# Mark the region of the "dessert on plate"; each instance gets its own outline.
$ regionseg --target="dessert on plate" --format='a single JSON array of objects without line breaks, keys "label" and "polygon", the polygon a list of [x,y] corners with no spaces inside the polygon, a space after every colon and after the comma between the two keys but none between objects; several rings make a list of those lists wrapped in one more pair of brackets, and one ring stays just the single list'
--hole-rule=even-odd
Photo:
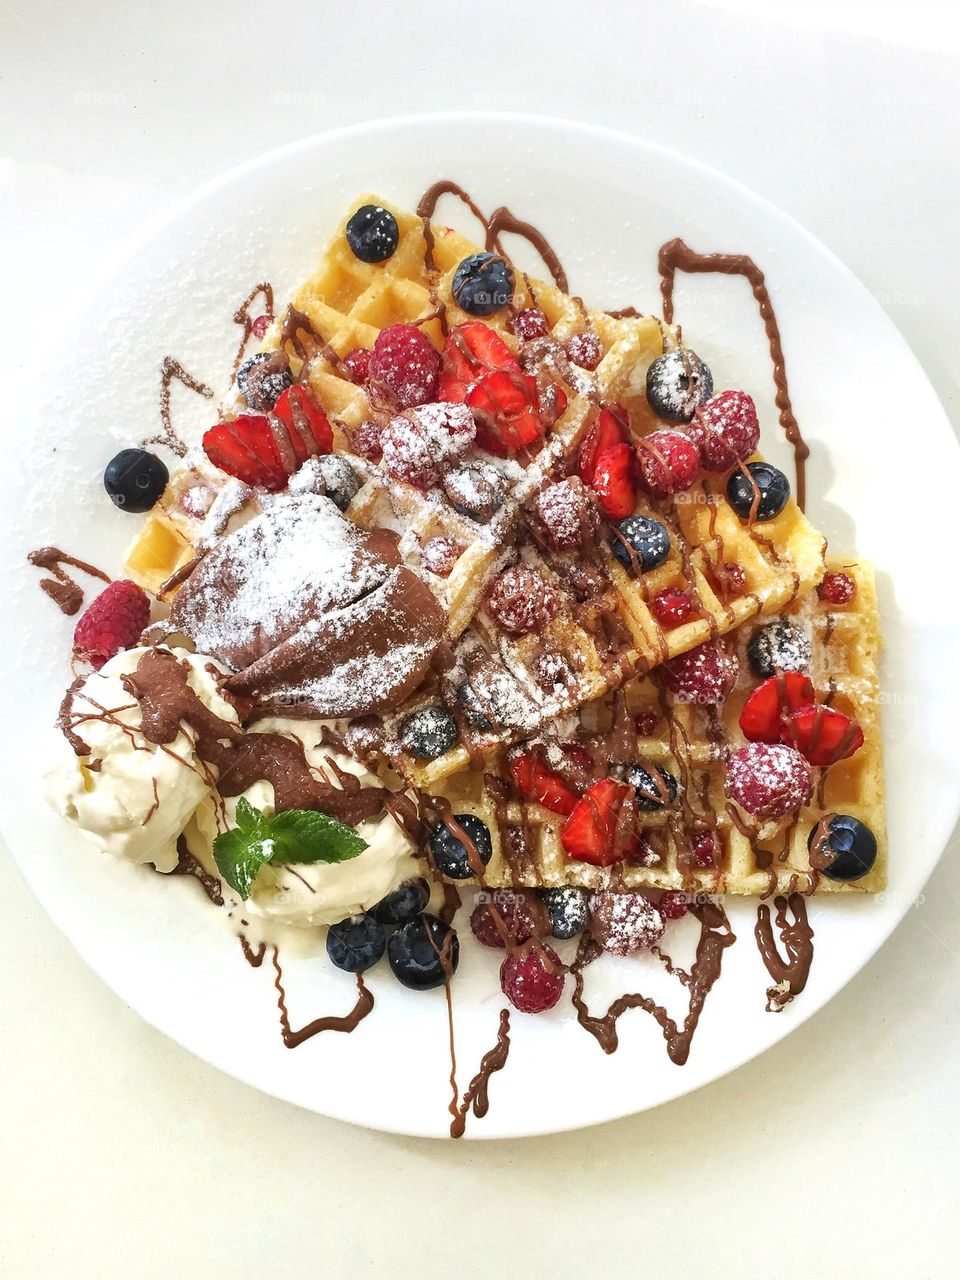
[{"label": "dessert on plate", "polygon": [[[104,851],[163,873],[192,874],[237,927],[252,964],[272,951],[286,1043],[329,1029],[352,1030],[374,1005],[362,975],[383,960],[407,988],[449,990],[461,957],[456,912],[472,894],[471,934],[504,954],[500,982],[507,1001],[496,1044],[453,1114],[453,1132],[486,1107],[488,1079],[507,1060],[510,1009],[540,1014],[570,995],[580,1023],[610,1052],[621,1013],[641,1006],[659,1022],[672,1059],[685,1061],[701,1007],[734,938],[721,903],[726,893],[758,898],[757,942],[771,978],[767,1008],[779,1011],[802,990],[813,955],[806,896],[878,892],[886,883],[876,597],[870,564],[833,553],[803,512],[805,447],[790,404],[780,335],[760,269],[747,257],[696,254],[679,240],[660,249],[664,318],[590,308],[575,294],[544,236],[503,207],[487,218],[455,183],[439,182],[410,214],[373,195],[354,202],[314,272],[276,312],[270,284],[258,283],[234,317],[244,333],[230,387],[199,444],[187,448],[169,425],[162,440],[175,463],[146,447],[126,449],[108,464],[103,483],[117,507],[140,519],[120,577],[88,604],[75,627],[74,673],[59,714],[63,750],[46,783],[52,804]],[[779,417],[797,459],[795,481],[762,457],[755,401],[697,355],[672,319],[676,270],[745,274],[759,299],[773,357]],[[331,964],[357,976],[354,1013],[291,1030],[277,952],[290,930],[323,930]],[[689,990],[691,1012],[681,1025],[643,994],[626,995],[601,1017],[588,1012],[583,970],[604,954],[646,954]],[[46,547],[31,558],[54,575],[42,585],[69,612],[81,604],[67,569],[92,567]],[[484,225],[482,248],[433,218],[439,199],[461,198]],[[692,965],[675,965],[660,943],[684,916],[700,929]],[[501,240],[512,232],[537,248],[552,280],[536,280],[513,265]],[[174,360],[164,372],[207,394]]]}]

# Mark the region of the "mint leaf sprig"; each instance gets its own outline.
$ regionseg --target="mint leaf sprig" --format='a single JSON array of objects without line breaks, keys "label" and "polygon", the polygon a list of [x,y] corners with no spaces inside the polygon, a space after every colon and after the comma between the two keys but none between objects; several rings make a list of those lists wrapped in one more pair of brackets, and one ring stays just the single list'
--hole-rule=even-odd
[{"label": "mint leaf sprig", "polygon": [[369,846],[356,831],[325,814],[310,810],[289,810],[270,817],[250,804],[244,796],[239,798],[236,811],[236,827],[216,837],[213,846],[214,857],[221,876],[244,900],[248,898],[253,883],[262,866],[298,863],[339,863],[357,856]]}]

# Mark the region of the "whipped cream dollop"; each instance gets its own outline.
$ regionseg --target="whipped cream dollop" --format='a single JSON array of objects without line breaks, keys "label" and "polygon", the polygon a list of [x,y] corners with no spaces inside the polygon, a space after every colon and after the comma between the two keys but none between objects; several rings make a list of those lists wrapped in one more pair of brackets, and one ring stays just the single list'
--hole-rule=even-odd
[{"label": "whipped cream dollop", "polygon": [[[390,813],[358,824],[356,830],[369,846],[356,857],[338,864],[298,863],[295,867],[266,865],[260,871],[242,908],[245,915],[280,924],[308,927],[332,924],[372,908],[402,881],[422,872],[411,840]],[[255,729],[296,739],[302,744],[307,762],[315,773],[337,786],[337,771],[354,774],[365,786],[380,786],[379,780],[358,761],[321,743],[322,727],[317,722],[282,718],[259,720]],[[211,871],[215,871],[211,845],[218,834],[234,824],[239,795],[222,801],[211,797],[199,806],[194,824],[188,834],[191,849]],[[258,781],[241,794],[256,808],[272,814],[275,794],[270,782]]]},{"label": "whipped cream dollop", "polygon": [[[225,731],[241,731],[235,709],[219,692],[218,680],[225,670],[208,656],[177,649],[139,647],[121,653],[71,691],[64,709],[63,725],[88,750],[79,756],[66,745],[44,782],[52,806],[102,850],[135,863],[150,863],[164,873],[178,866],[178,837],[187,832],[190,850],[212,874],[218,874],[213,856],[214,837],[235,824],[236,807],[241,794],[255,807],[272,814],[276,801],[273,783],[258,779],[234,797],[215,795],[218,770],[198,755],[195,728],[183,721],[176,737],[159,745],[144,736],[141,709],[128,684],[141,669],[141,658],[160,652],[179,664],[188,685],[206,709],[224,722]],[[243,909],[245,913],[281,923],[309,926],[330,924],[374,906],[401,881],[419,872],[413,843],[391,814],[358,822],[356,829],[368,846],[358,857],[339,864],[297,864],[296,868],[264,866]],[[323,724],[314,720],[275,718],[259,721],[250,732],[298,742],[313,778],[331,788],[342,791],[341,774],[353,774],[365,787],[380,788],[380,781],[356,759],[323,743]]]},{"label": "whipped cream dollop", "polygon": [[[172,742],[158,747],[141,734],[141,709],[122,681],[133,674],[147,649],[138,647],[120,653],[91,675],[71,694],[64,709],[65,723],[90,751],[79,756],[63,741],[62,754],[43,779],[49,803],[96,845],[115,856],[136,863],[151,863],[160,871],[170,871],[178,864],[177,841],[199,804],[208,796],[216,777],[196,754],[195,741],[186,725]],[[224,670],[208,657],[173,648],[172,653],[184,666],[189,685],[209,711],[231,724],[239,724],[235,710],[219,693],[216,676]]]}]

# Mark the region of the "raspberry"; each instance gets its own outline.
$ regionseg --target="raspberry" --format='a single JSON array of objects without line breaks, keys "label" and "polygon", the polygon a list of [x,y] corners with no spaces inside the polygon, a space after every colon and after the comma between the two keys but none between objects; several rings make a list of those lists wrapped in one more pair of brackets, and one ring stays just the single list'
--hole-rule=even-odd
[{"label": "raspberry", "polygon": [[827,574],[822,581],[818,589],[819,598],[824,602],[834,605],[845,605],[852,600],[856,592],[856,584],[853,578],[844,573],[836,572]]},{"label": "raspberry", "polygon": [[439,577],[447,578],[452,571],[463,550],[451,537],[438,536],[428,540],[421,549],[421,559],[424,568]]},{"label": "raspberry", "polygon": [[146,593],[130,580],[119,580],[114,582],[95,598],[78,621],[74,634],[74,652],[77,657],[88,661],[97,671],[118,652],[135,644],[149,621],[150,603]]},{"label": "raspberry", "polygon": [[698,476],[700,468],[700,455],[696,444],[686,435],[677,430],[666,429],[656,431],[637,442],[636,451],[638,461],[641,487],[654,496],[665,497],[690,488]]},{"label": "raspberry", "polygon": [[257,317],[251,324],[251,332],[257,339],[262,341],[272,321],[271,317],[265,314]]},{"label": "raspberry", "polygon": [[605,951],[622,956],[655,945],[662,937],[664,930],[664,917],[650,901],[640,893],[600,891],[594,894],[591,900],[592,932],[595,940]]},{"label": "raspberry", "polygon": [[590,329],[572,336],[565,342],[565,351],[569,360],[574,364],[584,369],[591,371],[595,370],[603,358],[603,349],[598,335]]},{"label": "raspberry", "polygon": [[495,581],[487,599],[487,608],[493,617],[505,631],[517,635],[542,629],[556,613],[559,606],[557,595],[538,573],[522,566],[514,566],[505,570]]},{"label": "raspberry", "polygon": [[369,360],[368,375],[370,381],[386,391],[401,409],[424,404],[434,398],[440,370],[440,356],[428,337],[416,326],[408,324],[397,324],[382,330],[376,340]]},{"label": "raspberry", "polygon": [[352,450],[360,456],[374,462],[379,461],[382,453],[381,436],[381,428],[372,418],[347,429]]},{"label": "raspberry", "polygon": [[736,682],[739,671],[738,658],[717,641],[709,641],[664,663],[660,669],[664,685],[678,700],[703,705],[715,705],[723,702],[731,691]]},{"label": "raspberry", "polygon": [[491,903],[480,901],[471,915],[471,929],[481,944],[491,948],[504,949],[506,942],[498,927],[493,912],[499,914],[501,927],[514,944],[519,945],[546,932],[546,922],[543,918],[543,909],[522,891],[510,890],[494,890]]},{"label": "raspberry", "polygon": [[746,577],[742,568],[736,564],[727,563],[714,570],[712,576],[720,597],[725,600],[735,595],[742,594],[746,585]]},{"label": "raspberry", "polygon": [[692,852],[697,865],[703,868],[709,868],[716,864],[718,850],[717,837],[713,831],[701,831],[693,834],[690,843]]},{"label": "raspberry", "polygon": [[651,709],[646,709],[637,714],[635,721],[636,731],[639,737],[651,737],[655,731],[660,718],[657,713]]},{"label": "raspberry", "polygon": [[[523,957],[508,955],[501,966],[500,977],[502,990],[509,1000],[520,1012],[539,1013],[554,1007],[562,994],[564,982],[564,971],[557,955],[549,946],[541,943],[541,948],[532,950]],[[554,967],[551,973],[544,964],[544,958]]]},{"label": "raspberry", "polygon": [[362,384],[367,381],[372,353],[364,348],[354,348],[341,361],[341,368],[355,384]]},{"label": "raspberry", "polygon": [[716,395],[697,409],[689,427],[689,435],[699,447],[704,469],[716,473],[727,471],[756,451],[759,440],[760,430],[755,405],[751,397],[743,391],[729,390]]},{"label": "raspberry", "polygon": [[688,903],[687,896],[682,890],[669,890],[662,893],[657,905],[665,920],[679,920],[687,913]]},{"label": "raspberry", "polygon": [[758,743],[749,744],[730,753],[727,760],[726,793],[747,812],[762,818],[781,818],[800,809],[810,797],[812,784],[810,767],[797,750],[789,745]]},{"label": "raspberry", "polygon": [[673,628],[681,625],[689,619],[695,610],[695,604],[689,593],[674,589],[670,589],[655,597],[651,604],[651,610],[657,622],[662,626]]},{"label": "raspberry", "polygon": [[591,494],[577,477],[570,478],[547,486],[537,496],[533,505],[533,511],[541,526],[547,542],[554,550],[573,550],[595,534],[598,526],[598,518],[594,500]]},{"label": "raspberry", "polygon": [[406,481],[420,488],[428,488],[438,483],[443,469],[459,460],[473,441],[476,429],[472,415],[464,405],[439,403],[415,407],[391,420],[380,435],[384,467],[394,478]]},{"label": "raspberry", "polygon": [[546,316],[541,310],[534,308],[528,308],[518,313],[514,320],[513,325],[515,334],[525,341],[530,341],[547,336],[550,330],[549,322]]}]

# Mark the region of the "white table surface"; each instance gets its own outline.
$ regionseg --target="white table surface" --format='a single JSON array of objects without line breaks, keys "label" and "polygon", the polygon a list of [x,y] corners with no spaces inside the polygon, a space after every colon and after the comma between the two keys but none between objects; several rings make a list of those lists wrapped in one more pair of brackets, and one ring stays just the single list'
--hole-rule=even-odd
[{"label": "white table surface", "polygon": [[[953,1273],[958,1126],[960,861],[948,855],[888,946],[829,1007],[777,1048],[723,1081],[659,1110],[578,1134],[497,1144],[445,1144],[377,1135],[300,1112],[229,1080],[148,1028],[90,974],[35,904],[5,850],[0,857],[0,1027],[0,1274],[8,1280],[188,1280],[317,1274],[472,1275],[685,1275],[702,1265],[718,1276],[935,1276]],[[515,109],[574,117],[631,130],[704,160],[762,192],[804,223],[860,275],[911,341],[950,412],[958,421],[960,133],[960,35],[950,2],[896,4],[592,3],[329,3],[197,5],[0,0],[0,349],[5,385],[24,391],[56,353],[44,347],[40,312],[81,290],[119,239],[201,181],[262,151],[328,127],[385,115],[451,108]]]}]

